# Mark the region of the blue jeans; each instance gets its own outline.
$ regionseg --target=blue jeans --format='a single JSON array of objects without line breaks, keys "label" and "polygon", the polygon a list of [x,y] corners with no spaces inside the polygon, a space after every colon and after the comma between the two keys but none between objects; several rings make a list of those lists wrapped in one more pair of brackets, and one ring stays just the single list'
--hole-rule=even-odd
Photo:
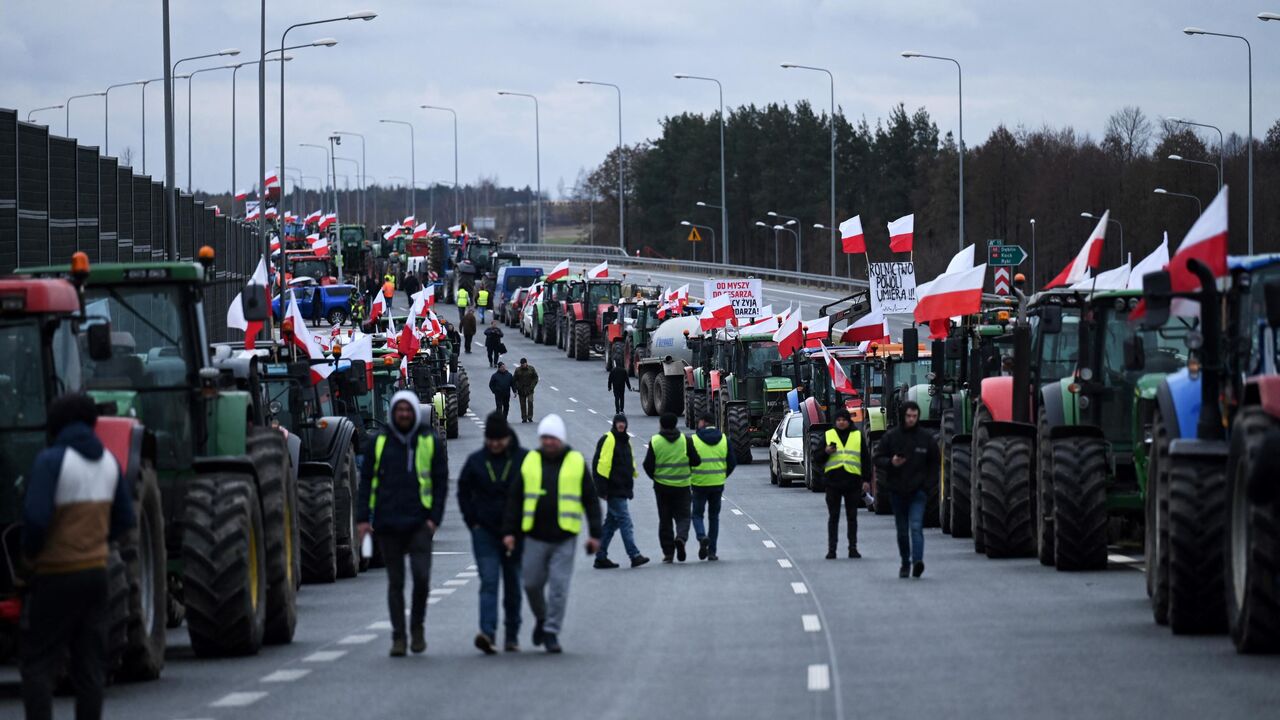
[{"label": "blue jeans", "polygon": [[634,540],[633,524],[629,511],[629,502],[627,498],[617,497],[611,497],[606,500],[607,508],[606,516],[602,529],[600,548],[597,554],[597,559],[607,559],[607,550],[615,532],[620,534],[628,557],[633,558],[641,554]]},{"label": "blue jeans", "polygon": [[926,491],[921,489],[911,493],[891,492],[890,497],[895,519],[900,556],[904,565],[910,562],[922,562],[924,546],[923,521],[926,502]]},{"label": "blue jeans", "polygon": [[500,579],[503,587],[506,640],[510,642],[517,640],[521,619],[521,560],[519,548],[508,557],[499,535],[477,525],[472,531],[473,550],[480,579],[480,631],[494,639],[498,622],[498,596]]},{"label": "blue jeans", "polygon": [[[721,509],[724,486],[691,486],[691,518],[696,537],[700,541],[704,539],[708,539],[708,550],[712,555],[717,554],[717,544],[719,525],[719,517]],[[704,509],[709,516],[708,526],[704,528]]]}]

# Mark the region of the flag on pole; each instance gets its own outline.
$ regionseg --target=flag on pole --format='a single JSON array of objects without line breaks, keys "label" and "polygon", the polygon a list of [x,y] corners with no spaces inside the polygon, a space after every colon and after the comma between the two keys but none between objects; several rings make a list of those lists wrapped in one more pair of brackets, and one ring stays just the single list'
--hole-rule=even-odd
[{"label": "flag on pole", "polygon": [[337,217],[336,213],[329,213],[322,217],[319,223],[319,229],[324,230],[326,229],[337,221]]},{"label": "flag on pole", "polygon": [[[245,349],[250,350],[254,349],[256,338],[264,323],[260,321],[248,322],[244,317],[241,305],[243,291],[235,296],[227,310],[226,317],[226,323],[228,327],[239,329],[245,332]],[[270,306],[270,292],[268,271],[264,260],[260,258],[256,268],[249,281],[249,285],[263,285],[266,296],[267,306]]]},{"label": "flag on pole", "polygon": [[276,219],[278,216],[278,209],[274,207],[268,207],[266,210],[266,218],[269,220]]},{"label": "flag on pole", "polygon": [[402,229],[402,225],[399,223],[394,223],[384,235],[384,240],[390,241],[399,234]]},{"label": "flag on pole", "polygon": [[798,314],[793,312],[787,316],[773,336],[773,340],[778,343],[778,351],[780,356],[785,359],[801,348],[804,343],[804,334]]},{"label": "flag on pole", "polygon": [[329,254],[329,246],[328,235],[324,236],[320,236],[316,241],[311,244],[311,249],[314,254],[319,257],[327,257]]},{"label": "flag on pole", "polygon": [[452,236],[456,237],[463,234],[463,226],[460,224],[452,226],[448,227],[448,231]]},{"label": "flag on pole", "polygon": [[586,275],[587,279],[599,279],[608,278],[608,261],[606,260],[587,271]]},{"label": "flag on pole", "polygon": [[744,327],[740,328],[739,332],[743,335],[762,334],[774,334],[780,327],[777,317],[770,315],[765,316],[760,316],[750,324]]},{"label": "flag on pole", "polygon": [[429,232],[425,222],[414,227],[412,235],[412,239],[423,239],[427,237]]},{"label": "flag on pole", "polygon": [[245,200],[251,192],[250,190],[242,189],[235,192],[234,200],[239,201]]},{"label": "flag on pole", "polygon": [[980,310],[985,273],[988,266],[984,263],[973,268],[952,273],[945,273],[929,283],[917,287],[917,305],[914,312],[914,318],[917,323],[921,323],[975,313]]},{"label": "flag on pole", "polygon": [[839,224],[839,229],[841,237],[843,252],[847,254],[866,254],[866,245],[860,216],[855,216]]},{"label": "flag on pole", "polygon": [[1054,278],[1046,285],[1044,289],[1073,285],[1085,279],[1089,270],[1096,269],[1100,262],[1104,239],[1109,219],[1109,209],[1102,216],[1091,234],[1075,258]]},{"label": "flag on pole", "polygon": [[857,396],[858,394],[856,389],[839,363],[830,353],[826,345],[820,343],[821,351],[829,373],[833,388],[838,392],[843,394]]},{"label": "flag on pole", "polygon": [[246,221],[251,221],[259,219],[260,215],[260,204],[256,201],[246,201],[245,208],[246,213],[245,218]]},{"label": "flag on pole", "polygon": [[270,251],[272,255],[277,254],[280,250],[280,240],[278,236],[272,236],[270,243]]},{"label": "flag on pole", "polygon": [[1153,252],[1141,260],[1131,271],[1127,289],[1136,290],[1141,290],[1143,285],[1143,279],[1146,274],[1159,271],[1168,264],[1170,259],[1168,243],[1168,235],[1165,231],[1161,244]]},{"label": "flag on pole", "polygon": [[386,305],[384,297],[380,291],[374,294],[374,299],[371,304],[370,309],[369,322],[374,323],[378,320],[386,309]]},{"label": "flag on pole", "polygon": [[280,187],[280,183],[277,174],[271,174],[265,178],[263,186],[266,188]]},{"label": "flag on pole", "polygon": [[973,269],[975,260],[975,245],[969,245],[953,256],[943,274],[956,272]]},{"label": "flag on pole", "polygon": [[361,335],[360,337],[342,346],[342,358],[352,361],[364,361],[366,370],[366,383],[369,388],[373,387],[373,356],[372,335]]},{"label": "flag on pole", "polygon": [[[319,360],[324,358],[324,350],[307,327],[306,322],[298,307],[295,295],[290,290],[290,298],[283,328],[286,322],[289,326],[285,335],[290,343],[298,347],[310,360]],[[311,367],[311,378],[314,385],[331,374],[333,365],[327,364],[313,365]]]},{"label": "flag on pole", "polygon": [[323,210],[318,210],[311,213],[304,218],[304,224],[319,223],[323,216]]},{"label": "flag on pole", "polygon": [[706,331],[722,327],[732,322],[736,324],[736,316],[730,298],[726,295],[720,295],[708,301],[699,317],[701,330]]},{"label": "flag on pole", "polygon": [[411,228],[416,225],[416,216],[411,215],[404,218],[400,223],[402,226]]},{"label": "flag on pole", "polygon": [[877,341],[889,335],[888,325],[881,311],[874,311],[859,319],[844,330],[841,341],[844,345],[869,341]]},{"label": "flag on pole", "polygon": [[1216,278],[1227,274],[1227,239],[1228,223],[1227,186],[1224,186],[1192,227],[1170,260],[1168,268],[1173,292],[1185,292],[1199,288],[1200,282],[1188,267],[1188,262],[1193,259],[1199,260],[1208,266]]},{"label": "flag on pole", "polygon": [[546,277],[544,281],[550,283],[568,276],[569,274],[569,260],[566,259],[555,267]]},{"label": "flag on pole", "polygon": [[1072,285],[1069,289],[1086,291],[1097,290],[1127,290],[1130,281],[1131,271],[1129,263],[1125,264],[1117,268],[1099,273],[1094,277],[1086,278]]},{"label": "flag on pole", "polygon": [[830,316],[824,316],[804,323],[805,337],[805,347],[812,348],[817,347],[830,338]]},{"label": "flag on pole", "polygon": [[890,249],[894,252],[911,252],[913,248],[914,214],[909,214],[891,222],[887,225],[890,238]]}]

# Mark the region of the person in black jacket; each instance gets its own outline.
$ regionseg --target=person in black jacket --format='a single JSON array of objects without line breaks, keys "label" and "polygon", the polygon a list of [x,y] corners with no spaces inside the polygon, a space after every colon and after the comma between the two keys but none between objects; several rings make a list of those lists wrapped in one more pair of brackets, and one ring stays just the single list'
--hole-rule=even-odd
[{"label": "person in black jacket", "polygon": [[615,412],[620,414],[624,412],[625,408],[625,392],[632,389],[629,380],[629,375],[620,359],[615,363],[613,368],[608,374],[608,384],[607,388],[613,392],[615,403]]},{"label": "person in black jacket", "polygon": [[[870,490],[869,482],[863,482],[862,468],[868,467],[865,437],[858,436],[857,474],[852,472],[848,462],[856,458],[841,455],[841,448],[847,445],[851,434],[860,433],[852,424],[849,411],[842,409],[836,412],[833,428],[827,431],[824,447],[813,460],[823,465],[826,501],[828,512],[828,551],[825,559],[836,559],[841,503],[845,506],[848,528],[848,554],[850,558],[861,558],[857,545],[857,507],[863,503],[862,496]],[[837,440],[841,445],[836,445],[831,439]]]},{"label": "person in black jacket", "polygon": [[406,272],[401,285],[407,297],[407,306],[412,307],[414,300],[413,295],[422,289],[422,284],[415,272]]},{"label": "person in black jacket", "polygon": [[480,578],[480,630],[475,639],[476,647],[487,654],[494,654],[498,615],[499,582],[502,586],[506,652],[519,651],[518,634],[521,619],[520,548],[508,554],[502,544],[502,527],[503,515],[511,487],[520,483],[520,466],[526,454],[505,418],[494,412],[488,416],[485,427],[484,447],[468,457],[458,478],[458,503],[466,525],[471,531],[473,550]]},{"label": "person in black jacket", "polygon": [[[700,465],[701,459],[691,437],[683,435],[677,428],[677,416],[665,412],[660,418],[660,433],[651,438],[648,450],[642,464],[643,469],[654,482],[653,487],[659,515],[659,539],[663,554],[663,563],[671,563],[675,557],[682,563],[686,560],[686,545],[691,519],[692,502],[691,497],[691,468]],[[672,455],[661,460],[661,467],[654,447],[663,439]]]},{"label": "person in black jacket", "polygon": [[402,390],[393,395],[388,412],[388,427],[383,435],[374,439],[364,458],[356,512],[360,539],[372,531],[386,561],[388,584],[388,603],[392,628],[392,657],[405,656],[404,598],[405,560],[408,556],[413,579],[411,612],[412,652],[420,653],[426,650],[424,627],[429,586],[433,536],[442,521],[448,490],[448,463],[445,443],[427,428],[422,426],[418,398],[414,392]]},{"label": "person in black jacket", "polygon": [[495,398],[495,413],[500,414],[504,420],[508,419],[511,394],[514,381],[513,375],[507,371],[505,363],[499,362],[495,373],[490,378],[489,387]]},{"label": "person in black jacket", "polygon": [[632,521],[629,511],[629,502],[634,496],[634,482],[636,475],[636,467],[628,430],[628,420],[624,414],[620,413],[613,418],[611,429],[601,437],[597,444],[591,466],[595,474],[598,494],[606,501],[606,513],[600,547],[593,566],[598,569],[612,569],[620,566],[608,558],[608,547],[615,532],[619,532],[633,569],[649,562],[648,558],[641,554],[635,542]]},{"label": "person in black jacket", "polygon": [[930,432],[919,427],[920,408],[913,400],[903,403],[901,423],[880,438],[874,457],[877,473],[877,492],[889,492],[894,513],[901,564],[899,576],[905,579],[909,573],[918,578],[924,573],[923,552],[923,519],[930,479],[936,483],[939,460],[936,438]]},{"label": "person in black jacket", "polygon": [[492,368],[497,367],[503,351],[503,331],[498,327],[497,318],[494,318],[492,324],[484,332],[485,340],[485,344],[489,365]]}]

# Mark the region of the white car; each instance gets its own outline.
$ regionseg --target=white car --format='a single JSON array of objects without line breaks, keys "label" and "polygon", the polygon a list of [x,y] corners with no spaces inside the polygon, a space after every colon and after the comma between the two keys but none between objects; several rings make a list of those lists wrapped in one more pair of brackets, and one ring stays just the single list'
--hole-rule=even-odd
[{"label": "white car", "polygon": [[800,412],[793,411],[788,413],[779,424],[770,439],[769,448],[770,482],[785,487],[789,487],[793,479],[804,480],[803,452],[803,418]]},{"label": "white car", "polygon": [[527,298],[535,293],[542,288],[542,283],[539,281],[530,286],[525,296],[526,300],[521,307],[519,321],[519,327],[522,334],[529,338],[533,338],[533,325],[536,318],[536,303],[527,302]]}]

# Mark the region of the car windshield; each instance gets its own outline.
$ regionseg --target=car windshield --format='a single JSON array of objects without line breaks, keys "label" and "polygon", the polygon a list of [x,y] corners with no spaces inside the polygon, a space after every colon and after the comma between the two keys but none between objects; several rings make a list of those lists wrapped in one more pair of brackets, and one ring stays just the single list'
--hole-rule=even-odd
[{"label": "car windshield", "polygon": [[785,437],[794,438],[802,437],[803,431],[803,420],[801,416],[795,415],[788,419],[785,429]]},{"label": "car windshield", "polygon": [[192,368],[188,330],[183,316],[184,301],[181,288],[171,285],[144,284],[135,286],[89,287],[86,292],[86,314],[89,324],[105,319],[111,323],[112,358],[94,362],[85,354],[81,356],[85,386],[91,389],[141,389],[156,388],[187,389],[191,386]]},{"label": "car windshield", "polygon": [[748,343],[745,348],[746,354],[746,377],[762,377],[771,375],[773,363],[780,360],[777,343],[770,341]]},{"label": "car windshield", "polygon": [[316,258],[299,260],[295,259],[290,259],[290,265],[294,278],[305,277],[315,278],[317,281],[328,275],[328,265],[326,261]]},{"label": "car windshield", "polygon": [[592,307],[596,307],[602,304],[611,304],[616,303],[620,295],[621,283],[591,283],[588,287],[588,304]]},{"label": "car windshield", "polygon": [[505,289],[509,292],[517,288],[524,288],[531,287],[537,279],[531,275],[507,275],[505,278]]},{"label": "car windshield", "polygon": [[46,423],[45,411],[49,401],[45,394],[49,389],[41,375],[46,364],[41,355],[41,342],[40,327],[33,318],[15,323],[0,323],[0,345],[10,350],[0,354],[0,429],[6,430],[25,429],[39,429]]}]

